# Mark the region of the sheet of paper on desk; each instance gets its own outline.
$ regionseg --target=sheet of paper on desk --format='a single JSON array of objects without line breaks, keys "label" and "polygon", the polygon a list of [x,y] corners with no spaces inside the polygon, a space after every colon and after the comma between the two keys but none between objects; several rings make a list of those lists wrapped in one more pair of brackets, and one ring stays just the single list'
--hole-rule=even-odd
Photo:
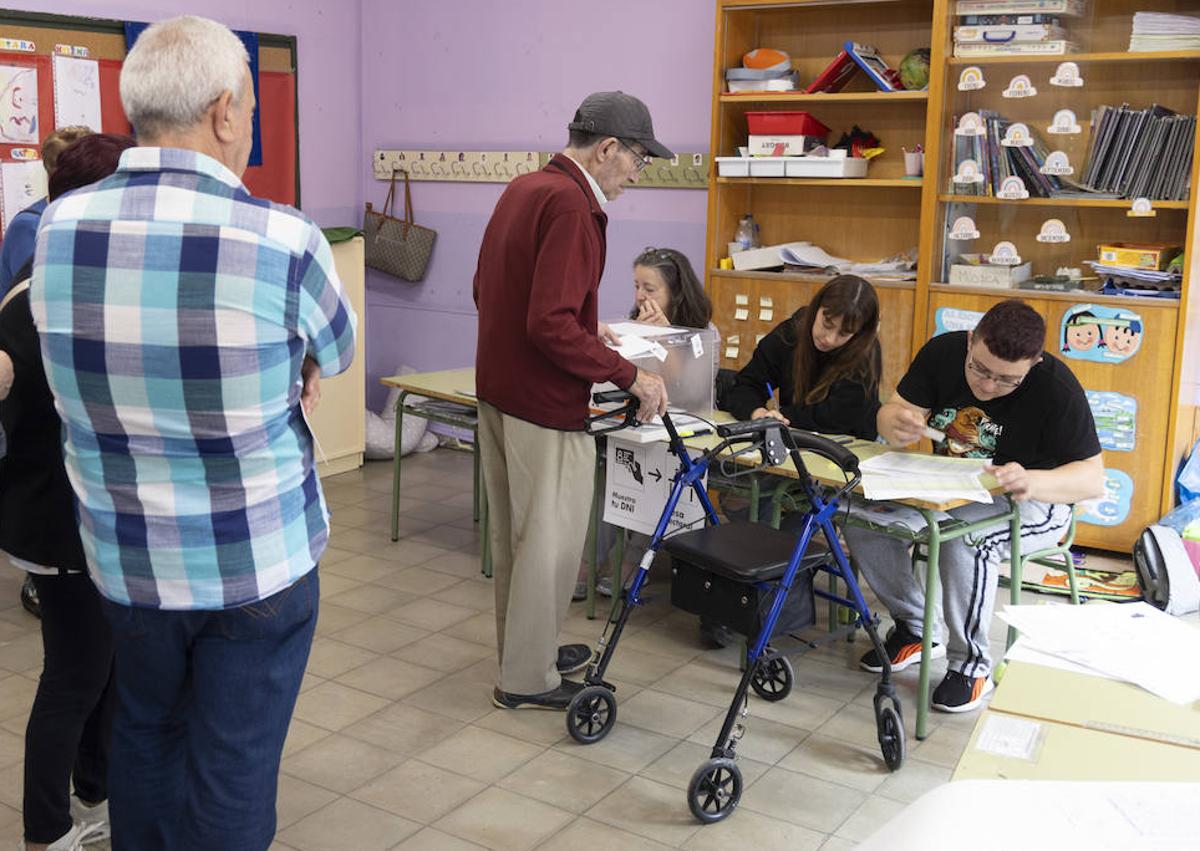
[{"label": "sheet of paper on desk", "polygon": [[938,502],[965,500],[986,504],[994,500],[980,480],[985,461],[980,459],[964,459],[905,452],[886,452],[861,462],[863,494],[870,500],[916,499]]},{"label": "sheet of paper on desk", "polygon": [[1143,602],[1120,604],[1092,604],[1084,606],[1007,606],[997,616],[1022,632],[1033,648],[1134,684],[1175,703],[1188,704],[1200,699],[1200,665],[1195,664],[1200,655],[1200,630]]},{"label": "sheet of paper on desk", "polygon": [[[645,443],[668,440],[668,435],[660,417],[656,417],[649,422],[619,431],[620,439],[628,442]],[[671,418],[677,432],[685,438],[698,432],[711,432],[711,426],[706,422],[698,417],[681,412],[671,412]]]},{"label": "sheet of paper on desk", "polygon": [[1025,662],[1075,673],[1115,680],[1119,679],[1107,673],[1083,666],[1056,655],[1038,650],[1026,637],[1021,636],[1005,654],[1005,660]]}]

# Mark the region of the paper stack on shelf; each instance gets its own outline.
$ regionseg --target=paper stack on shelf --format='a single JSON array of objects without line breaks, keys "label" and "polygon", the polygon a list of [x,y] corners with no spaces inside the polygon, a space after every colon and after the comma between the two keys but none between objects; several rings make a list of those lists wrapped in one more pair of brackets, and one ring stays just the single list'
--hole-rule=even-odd
[{"label": "paper stack on shelf", "polygon": [[1200,50],[1200,17],[1151,12],[1136,12],[1134,16],[1129,47],[1129,52],[1146,52]]},{"label": "paper stack on shelf", "polygon": [[916,249],[871,263],[858,262],[830,255],[820,247],[804,241],[785,244],[779,247],[778,254],[786,269],[792,271],[824,271],[839,274],[851,274],[869,277],[884,277],[905,280],[916,279]]}]

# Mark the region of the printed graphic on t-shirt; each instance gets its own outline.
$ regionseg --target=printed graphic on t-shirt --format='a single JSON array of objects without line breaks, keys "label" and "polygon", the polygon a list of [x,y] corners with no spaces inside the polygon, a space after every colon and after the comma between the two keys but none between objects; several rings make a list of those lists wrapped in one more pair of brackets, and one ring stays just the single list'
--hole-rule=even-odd
[{"label": "printed graphic on t-shirt", "polygon": [[935,445],[935,453],[954,457],[991,458],[995,456],[997,446],[1003,427],[992,420],[979,408],[972,406],[960,408],[945,408],[932,414],[929,421],[930,426],[945,433],[947,439]]}]

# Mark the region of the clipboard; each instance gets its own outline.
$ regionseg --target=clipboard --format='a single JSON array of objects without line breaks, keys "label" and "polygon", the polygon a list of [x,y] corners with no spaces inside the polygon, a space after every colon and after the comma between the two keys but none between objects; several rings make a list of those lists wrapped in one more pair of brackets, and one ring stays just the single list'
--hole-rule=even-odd
[{"label": "clipboard", "polygon": [[872,80],[880,90],[885,92],[902,91],[904,87],[896,70],[891,68],[879,55],[875,48],[847,41],[844,46],[844,51]]},{"label": "clipboard", "polygon": [[859,67],[844,48],[805,90],[805,93],[811,94],[820,92],[831,93],[838,93],[845,85],[858,71]]}]

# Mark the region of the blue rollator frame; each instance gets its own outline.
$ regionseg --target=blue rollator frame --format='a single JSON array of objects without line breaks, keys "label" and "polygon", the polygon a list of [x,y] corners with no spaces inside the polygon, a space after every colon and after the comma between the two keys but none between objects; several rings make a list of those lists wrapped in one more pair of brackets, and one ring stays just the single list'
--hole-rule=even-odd
[{"label": "blue rollator frame", "polygon": [[[849,636],[859,627],[865,631],[884,665],[874,699],[879,744],[888,769],[897,770],[905,758],[906,747],[900,704],[891,680],[891,665],[878,633],[878,620],[870,611],[837,536],[834,521],[841,500],[859,483],[858,460],[848,449],[816,434],[791,430],[773,418],[717,426],[720,443],[692,458],[667,413],[662,419],[679,466],[648,549],[620,597],[616,613],[607,622],[584,676],[585,688],[578,693],[567,710],[568,733],[583,745],[602,740],[616,721],[615,686],[603,679],[632,610],[642,604],[641,594],[653,559],[667,538],[668,524],[682,495],[690,487],[703,508],[708,526],[721,525],[702,482],[711,464],[738,446],[734,454],[761,453],[761,466],[779,466],[791,460],[809,505],[785,571],[776,579],[752,583],[760,593],[769,594],[771,602],[756,634],[748,636],[744,670],[709,758],[694,773],[687,793],[689,807],[697,819],[707,824],[725,819],[737,807],[742,791],[742,775],[735,762],[737,743],[746,731],[740,720],[748,715],[750,688],[765,700],[782,700],[790,691],[795,677],[787,657]],[[814,640],[791,636],[800,646],[785,653],[772,648],[769,642],[801,570],[821,570],[844,581],[846,597],[814,587],[813,594],[855,612],[855,619]],[[588,430],[597,435],[633,425],[638,401],[623,390],[595,394],[597,404],[619,402],[622,406],[592,419]],[[826,492],[811,479],[800,455],[801,449],[819,454],[838,465],[848,477],[843,487]],[[824,535],[829,559],[815,566],[805,557],[818,531]],[[686,535],[704,534],[703,530],[672,535],[677,544]]]}]

